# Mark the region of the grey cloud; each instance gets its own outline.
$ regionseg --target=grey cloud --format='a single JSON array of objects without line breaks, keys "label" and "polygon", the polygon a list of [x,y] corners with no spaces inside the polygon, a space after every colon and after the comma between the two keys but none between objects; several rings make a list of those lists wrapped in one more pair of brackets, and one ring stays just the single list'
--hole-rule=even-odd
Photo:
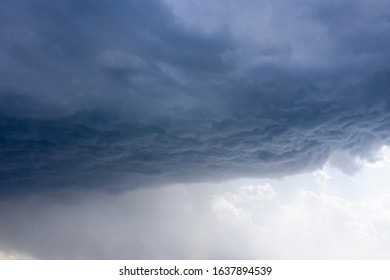
[{"label": "grey cloud", "polygon": [[110,69],[117,70],[126,70],[131,72],[135,72],[140,70],[146,67],[144,60],[138,56],[126,53],[124,53],[119,50],[109,50],[104,52],[100,54],[99,59],[103,67]]},{"label": "grey cloud", "polygon": [[336,107],[331,112],[329,104],[318,105],[309,109],[305,106],[300,111],[294,110],[283,112],[282,116],[275,115],[273,119],[249,116],[241,116],[219,121],[203,120],[170,124],[163,121],[157,125],[131,124],[108,119],[104,115],[97,112],[86,115],[76,115],[71,118],[56,120],[34,120],[2,119],[1,124],[2,135],[1,137],[3,162],[1,168],[2,191],[6,193],[22,189],[23,191],[44,189],[53,186],[90,188],[111,186],[119,188],[141,186],[146,183],[150,184],[189,181],[230,179],[245,176],[259,176],[274,177],[317,168],[324,163],[333,151],[345,150],[357,155],[368,156],[370,151],[382,143],[388,143],[390,135],[381,135],[374,130],[389,122],[389,115],[377,110],[363,115],[359,111],[353,114],[341,107]]},{"label": "grey cloud", "polygon": [[[367,158],[373,149],[389,142],[389,84],[387,36],[390,31],[383,10],[386,5],[378,0],[369,10],[360,0],[351,10],[347,10],[348,2],[335,3],[337,10],[322,2],[316,4],[302,0],[297,4],[278,1],[266,7],[260,19],[243,16],[252,13],[244,6],[226,12],[237,16],[236,22],[227,16],[215,16],[220,26],[208,32],[195,24],[188,25],[179,12],[160,1],[44,1],[1,1],[1,27],[0,58],[5,62],[0,65],[0,151],[2,160],[0,164],[1,193],[31,192],[56,187],[92,188],[97,187],[118,188],[151,185],[161,182],[178,182],[202,180],[218,180],[247,176],[277,177],[313,169],[322,165],[333,152],[341,150]],[[194,12],[187,20],[195,23],[202,18]],[[251,3],[251,10],[256,11],[259,4]]]},{"label": "grey cloud", "polygon": [[[0,69],[2,76],[0,83],[2,89],[14,91],[21,95],[21,100],[32,97],[42,104],[37,104],[43,115],[53,116],[49,106],[60,107],[68,114],[101,106],[106,107],[110,110],[125,111],[152,111],[163,102],[174,103],[179,92],[183,95],[193,94],[198,89],[184,89],[172,79],[160,65],[166,65],[187,76],[196,75],[197,77],[222,71],[225,65],[220,56],[229,42],[226,36],[206,36],[194,31],[184,30],[180,25],[176,25],[170,11],[158,1],[150,1],[146,3],[139,1],[69,1],[58,3],[43,1],[26,1],[18,3],[3,2],[4,23],[1,28],[3,36],[0,53],[4,60]],[[135,64],[134,57],[148,65],[147,69],[141,69],[133,65],[129,68],[130,56]],[[118,57],[112,57],[115,52],[127,57],[127,64],[118,68]],[[26,111],[10,108],[14,116],[25,115]],[[114,109],[109,106],[118,106],[122,103],[123,109]],[[149,108],[147,104],[156,105]]]}]

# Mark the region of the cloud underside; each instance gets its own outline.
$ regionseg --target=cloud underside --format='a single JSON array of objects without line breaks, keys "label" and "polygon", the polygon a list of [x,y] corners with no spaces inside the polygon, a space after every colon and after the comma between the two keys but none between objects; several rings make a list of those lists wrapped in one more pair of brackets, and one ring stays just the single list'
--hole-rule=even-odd
[{"label": "cloud underside", "polygon": [[[339,151],[369,159],[371,152],[389,141],[389,40],[390,27],[386,13],[388,6],[382,1],[375,1],[367,9],[365,1],[357,1],[351,6],[345,1],[318,3],[307,1],[283,6],[282,0],[271,4],[249,2],[242,8],[231,3],[218,12],[213,4],[201,6],[208,13],[202,14],[191,2],[129,1],[31,1],[3,1],[0,5],[0,30],[3,39],[0,43],[0,157],[0,189],[2,194],[37,191],[55,187],[94,188],[132,188],[165,183],[222,180],[248,176],[259,177],[278,177],[314,169],[324,164],[331,154]],[[262,12],[259,18],[249,16],[256,10]]]},{"label": "cloud underside", "polygon": [[[363,115],[358,113],[350,114],[346,109],[336,113],[325,112],[330,116],[319,116],[321,108],[311,108],[315,112],[309,112],[304,118],[313,124],[302,123],[301,119],[295,120],[293,115],[277,122],[274,120],[245,116],[217,121],[205,120],[182,122],[174,125],[167,123],[159,125],[137,125],[121,122],[94,122],[90,114],[86,117],[81,115],[59,120],[40,120],[5,118],[1,120],[2,132],[2,156],[1,176],[3,191],[20,187],[37,188],[52,186],[76,186],[81,185],[85,187],[117,185],[118,187],[149,183],[190,181],[231,179],[235,177],[277,177],[315,169],[322,165],[333,151],[344,151],[370,158],[370,152],[381,144],[390,142],[386,127],[390,122],[389,117],[378,110]],[[347,156],[343,164],[353,169],[353,163]]]}]

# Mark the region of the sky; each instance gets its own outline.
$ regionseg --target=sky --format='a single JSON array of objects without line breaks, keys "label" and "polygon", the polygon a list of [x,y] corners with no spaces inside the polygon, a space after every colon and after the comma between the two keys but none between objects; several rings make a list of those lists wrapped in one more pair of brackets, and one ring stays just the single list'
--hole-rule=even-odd
[{"label": "sky", "polygon": [[0,7],[0,259],[297,259],[390,258],[390,174],[390,3],[385,0],[319,0],[275,1],[115,0],[22,0],[18,1],[2,0]]}]

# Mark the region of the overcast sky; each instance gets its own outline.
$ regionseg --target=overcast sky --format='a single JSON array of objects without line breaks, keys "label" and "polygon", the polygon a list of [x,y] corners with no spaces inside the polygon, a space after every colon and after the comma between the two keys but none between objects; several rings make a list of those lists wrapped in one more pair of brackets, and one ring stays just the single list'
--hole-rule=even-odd
[{"label": "overcast sky", "polygon": [[390,132],[390,4],[387,0],[209,1],[181,0],[63,0],[2,0],[0,6],[0,258],[134,259],[151,258],[390,258],[390,219],[388,183]]}]

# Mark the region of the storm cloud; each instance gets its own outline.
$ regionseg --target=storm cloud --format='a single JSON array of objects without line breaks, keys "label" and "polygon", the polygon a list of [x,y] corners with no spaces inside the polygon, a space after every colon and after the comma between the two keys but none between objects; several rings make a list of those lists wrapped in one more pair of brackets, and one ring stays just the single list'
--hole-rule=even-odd
[{"label": "storm cloud", "polygon": [[[4,0],[0,2],[0,258],[93,259],[144,258],[163,259],[220,258],[385,258],[389,256],[388,170],[390,138],[390,6],[387,0],[274,1],[110,0],[22,0],[18,1]],[[382,164],[387,167],[374,172]]]},{"label": "storm cloud", "polygon": [[184,182],[231,179],[241,177],[276,177],[314,169],[322,165],[333,152],[343,151],[366,158],[370,157],[372,151],[389,141],[389,50],[390,27],[387,1],[300,1],[296,3],[247,1],[246,5],[214,3],[183,1],[59,1],[1,1],[0,82],[0,150],[1,156],[0,173],[1,193],[35,191],[51,187],[104,188],[128,188],[164,182]]}]

